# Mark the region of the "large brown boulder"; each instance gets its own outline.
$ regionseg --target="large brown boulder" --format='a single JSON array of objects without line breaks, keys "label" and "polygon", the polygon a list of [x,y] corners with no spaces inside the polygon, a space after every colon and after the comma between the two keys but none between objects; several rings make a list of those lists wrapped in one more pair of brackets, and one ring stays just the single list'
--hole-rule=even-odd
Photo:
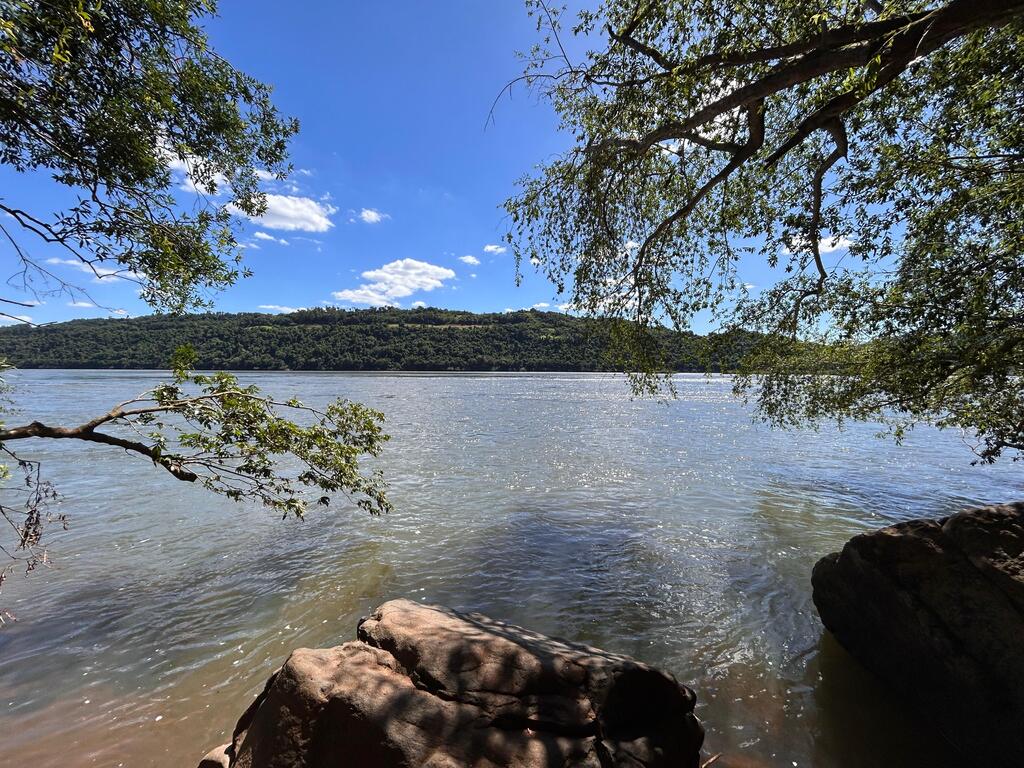
[{"label": "large brown boulder", "polygon": [[671,676],[629,658],[562,641],[478,615],[398,599],[384,604],[360,623],[357,641],[323,650],[295,650],[238,723],[230,750],[233,768],[353,767],[372,768],[520,768],[561,767],[596,768],[658,766],[696,768],[704,732],[693,714],[695,695]]},{"label": "large brown boulder", "polygon": [[968,510],[943,519],[910,521],[855,537],[838,553],[829,554],[815,566],[812,577],[814,602],[827,629],[852,654],[940,729],[948,741],[979,765],[1024,765],[1024,503]]}]

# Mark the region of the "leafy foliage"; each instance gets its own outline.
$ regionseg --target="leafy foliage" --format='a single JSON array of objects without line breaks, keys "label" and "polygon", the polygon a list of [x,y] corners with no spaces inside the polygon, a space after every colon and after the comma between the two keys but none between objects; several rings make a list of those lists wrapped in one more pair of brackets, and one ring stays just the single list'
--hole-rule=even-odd
[{"label": "leafy foliage", "polygon": [[[572,31],[590,44],[603,37],[607,42],[575,62],[565,52],[561,17],[539,0],[531,1],[544,37],[528,62],[525,78],[554,104],[575,146],[522,181],[522,193],[507,202],[517,257],[531,261],[588,313],[631,319],[651,334],[664,324],[683,330],[701,312],[727,328],[760,332],[762,342],[737,385],[772,423],[793,425],[833,418],[884,420],[897,437],[922,420],[977,435],[976,451],[983,462],[1024,449],[1024,393],[1020,376],[1024,359],[1024,235],[1020,213],[1024,192],[1024,2],[1003,0],[894,0],[883,2],[796,0],[749,4],[730,0],[609,0],[579,16]],[[757,293],[748,292],[742,273],[755,259],[775,270],[776,283]],[[625,338],[630,367],[650,372],[643,331]]]},{"label": "leafy foliage", "polygon": [[[49,175],[54,183],[55,214],[25,210],[8,190],[0,199],[0,234],[18,266],[10,285],[28,292],[24,299],[0,297],[6,307],[29,306],[43,294],[85,295],[83,288],[63,281],[32,256],[27,240],[46,249],[60,249],[84,271],[136,281],[143,299],[153,307],[175,313],[209,305],[210,294],[244,275],[232,215],[259,216],[267,207],[258,180],[288,175],[287,143],[299,126],[280,115],[270,99],[270,88],[239,71],[210,48],[200,24],[217,12],[214,0],[11,0],[0,3],[0,162],[18,172]],[[2,549],[30,570],[47,561],[43,532],[49,522],[67,523],[55,488],[41,476],[39,462],[17,455],[10,446],[28,438],[69,439],[115,446],[145,457],[177,477],[238,500],[255,500],[285,514],[302,515],[311,489],[323,505],[338,491],[353,495],[359,506],[375,514],[389,509],[380,475],[360,472],[359,459],[379,454],[384,441],[379,413],[342,400],[319,410],[292,399],[281,403],[227,374],[191,374],[192,356],[178,357],[173,380],[79,426],[51,426],[39,421],[12,427],[0,423],[2,516],[14,533],[14,545]],[[198,193],[194,206],[179,207],[174,196],[174,171],[184,171]],[[156,364],[162,367],[181,340],[174,341]]]},{"label": "leafy foliage", "polygon": [[[74,259],[103,275],[113,273],[138,282],[146,301],[175,312],[207,303],[206,291],[230,285],[240,274],[240,253],[231,228],[231,210],[254,215],[265,210],[265,199],[257,185],[259,173],[285,174],[287,141],[298,124],[281,117],[271,102],[269,88],[234,68],[210,49],[199,22],[217,10],[212,0],[13,0],[0,4],[0,162],[22,172],[44,171],[73,196],[66,209],[55,216],[21,209],[8,193],[0,201],[0,209],[12,218],[0,226],[22,264],[23,285],[38,294],[58,291],[77,293],[81,290],[61,281],[31,257],[10,222],[18,223],[28,235],[65,248]],[[172,196],[172,165],[184,166],[200,190],[228,192],[215,203],[204,195],[194,210],[181,210]]]},{"label": "leafy foliage", "polygon": [[[360,458],[379,455],[387,437],[382,431],[383,415],[362,405],[338,400],[321,410],[294,399],[278,401],[264,395],[255,385],[243,386],[229,373],[199,374],[191,370],[196,358],[194,350],[184,346],[175,354],[173,379],[114,407],[108,412],[75,427],[52,427],[37,420],[19,427],[0,426],[0,448],[16,461],[25,475],[21,504],[0,504],[0,514],[16,532],[16,544],[3,550],[10,554],[22,552],[29,571],[45,561],[44,526],[53,519],[48,509],[57,499],[56,490],[39,476],[39,463],[19,459],[9,447],[16,441],[31,438],[73,439],[117,447],[147,458],[179,480],[201,483],[205,488],[237,501],[255,501],[286,516],[302,517],[311,501],[307,491],[315,491],[315,504],[326,507],[334,493],[352,494],[358,506],[375,515],[390,510],[380,470],[367,474],[360,470]],[[285,412],[303,423],[284,417]]]}]

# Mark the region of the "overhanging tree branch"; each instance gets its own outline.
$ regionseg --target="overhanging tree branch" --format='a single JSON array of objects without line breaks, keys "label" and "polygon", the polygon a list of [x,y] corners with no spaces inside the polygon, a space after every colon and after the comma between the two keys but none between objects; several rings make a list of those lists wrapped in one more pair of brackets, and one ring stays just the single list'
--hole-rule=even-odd
[{"label": "overhanging tree branch", "polygon": [[[910,61],[929,54],[951,41],[981,29],[1003,25],[1024,12],[1024,0],[953,0],[946,5],[933,11],[899,19],[852,25],[834,31],[834,38],[827,33],[795,44],[771,49],[730,60],[724,56],[702,57],[687,65],[694,70],[754,63],[762,53],[767,61],[787,58],[796,53],[803,53],[797,59],[780,63],[766,74],[733,90],[681,120],[669,121],[638,138],[604,138],[589,144],[586,151],[596,154],[612,149],[625,149],[644,153],[662,142],[681,139],[730,111],[765,99],[782,91],[831,73],[861,68],[878,59],[878,78],[870,87],[859,93],[844,94],[817,114],[808,117],[804,122],[824,121],[844,113],[904,71]],[[654,61],[663,60],[666,70],[678,75],[680,70],[659,53]],[[633,40],[628,46],[649,56],[648,47]],[[628,36],[613,34],[613,40],[627,45]],[[797,129],[805,137],[815,129],[809,126]],[[815,46],[816,38],[830,41]]]},{"label": "overhanging tree branch", "polygon": [[162,456],[158,450],[146,444],[95,431],[89,423],[76,427],[52,427],[35,420],[29,424],[18,427],[0,430],[0,443],[30,438],[74,439],[119,447],[127,451],[137,453],[151,459],[153,463],[163,467],[177,479],[193,483],[199,477],[194,473],[182,467],[181,463],[170,457]]}]

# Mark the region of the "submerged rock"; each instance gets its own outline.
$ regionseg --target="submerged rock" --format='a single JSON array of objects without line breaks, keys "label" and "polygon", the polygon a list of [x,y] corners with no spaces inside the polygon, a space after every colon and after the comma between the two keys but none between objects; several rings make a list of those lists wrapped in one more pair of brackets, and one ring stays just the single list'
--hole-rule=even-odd
[{"label": "submerged rock", "polygon": [[1024,765],[1024,503],[962,511],[945,519],[909,521],[852,538],[841,551],[824,557],[812,570],[813,598],[825,626],[849,652],[937,726],[948,741],[979,764]]},{"label": "submerged rock", "polygon": [[704,732],[693,714],[695,695],[671,676],[624,656],[558,640],[475,614],[398,600],[386,603],[358,626],[358,640],[331,649],[295,650],[238,723],[230,750],[232,767],[259,768],[334,766],[425,768],[526,768],[697,767]]}]

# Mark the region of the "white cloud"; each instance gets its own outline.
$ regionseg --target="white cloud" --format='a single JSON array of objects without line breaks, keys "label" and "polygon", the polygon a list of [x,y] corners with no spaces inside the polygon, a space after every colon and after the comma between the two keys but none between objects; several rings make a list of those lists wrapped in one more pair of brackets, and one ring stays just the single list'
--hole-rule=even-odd
[{"label": "white cloud", "polygon": [[506,252],[507,248],[503,246],[495,244],[488,244],[484,246],[483,251],[490,254],[501,254]]},{"label": "white cloud", "polygon": [[469,277],[475,279],[477,278],[477,274],[475,273],[470,273]]},{"label": "white cloud", "polygon": [[256,231],[253,235],[256,239],[274,242],[285,246],[289,245],[289,241],[282,238],[277,238],[267,233],[260,231]]},{"label": "white cloud", "polygon": [[377,269],[364,271],[361,276],[368,282],[354,289],[348,289],[332,293],[334,299],[345,302],[373,306],[397,306],[397,300],[419,291],[430,291],[444,286],[444,280],[455,278],[455,272],[447,268],[414,259],[407,258],[388,263]]},{"label": "white cloud", "polygon": [[847,250],[853,245],[852,241],[845,237],[838,237],[836,238],[823,238],[819,243],[819,251],[822,253],[830,253],[841,250]]},{"label": "white cloud", "polygon": [[562,312],[567,312],[574,309],[574,305],[571,303],[564,303],[556,306]]},{"label": "white cloud", "polygon": [[[327,203],[322,203],[307,197],[273,194],[266,194],[267,209],[261,217],[247,217],[264,228],[290,231],[325,232],[335,225],[329,217],[337,212],[337,208]],[[237,214],[241,213],[236,207],[232,211]]]},{"label": "white cloud", "polygon": [[95,305],[93,303],[86,301],[73,301],[67,303],[67,306],[77,308],[95,308]]},{"label": "white cloud", "polygon": [[460,261],[466,264],[475,266],[481,264],[480,260],[475,257],[471,255],[466,255],[459,258]]},{"label": "white cloud", "polygon": [[413,302],[411,306],[414,308],[424,308],[427,306],[426,302],[422,301],[423,300],[420,300]]},{"label": "white cloud", "polygon": [[[823,237],[819,242],[818,249],[820,254],[826,254],[849,249],[854,243],[846,237],[838,236]],[[794,245],[799,248],[807,241],[797,237],[794,241]],[[794,252],[789,248],[784,248],[783,253],[790,255]]]},{"label": "white cloud", "polygon": [[[218,195],[228,186],[228,178],[223,174],[218,172],[213,175],[213,182],[216,187],[216,191],[204,184],[197,182],[194,169],[202,162],[200,157],[189,155],[182,159],[164,142],[161,147],[168,166],[173,171],[183,175],[179,190],[207,195]],[[268,182],[279,181],[278,177],[273,173],[263,168],[253,169],[257,178],[262,181]]]},{"label": "white cloud", "polygon": [[27,315],[4,315],[0,317],[0,324],[23,323],[32,323],[33,321],[32,317]]},{"label": "white cloud", "polygon": [[141,276],[122,267],[105,267],[100,264],[90,263],[76,259],[64,259],[54,257],[47,259],[46,263],[50,265],[62,265],[74,268],[93,277],[97,281],[105,278],[120,277],[131,279],[141,279]]},{"label": "white cloud", "polygon": [[[46,263],[50,265],[61,265],[68,266],[89,274],[94,274],[94,267],[78,259],[65,259],[55,257],[46,259]],[[95,267],[96,271],[102,275],[106,268]]]},{"label": "white cloud", "polygon": [[258,309],[287,314],[288,313],[292,313],[300,310],[302,308],[295,308],[286,306],[271,304],[258,305]]},{"label": "white cloud", "polygon": [[539,302],[532,305],[531,309],[545,309],[550,308],[551,305],[547,302]]},{"label": "white cloud", "polygon": [[367,286],[362,286],[355,289],[348,289],[332,293],[332,296],[338,301],[354,304],[362,304],[375,307],[390,306],[399,306],[399,303],[387,297],[386,293]]},{"label": "white cloud", "polygon": [[364,223],[373,224],[379,223],[385,219],[391,218],[389,214],[384,213],[372,208],[364,208],[359,212],[359,217]]}]

